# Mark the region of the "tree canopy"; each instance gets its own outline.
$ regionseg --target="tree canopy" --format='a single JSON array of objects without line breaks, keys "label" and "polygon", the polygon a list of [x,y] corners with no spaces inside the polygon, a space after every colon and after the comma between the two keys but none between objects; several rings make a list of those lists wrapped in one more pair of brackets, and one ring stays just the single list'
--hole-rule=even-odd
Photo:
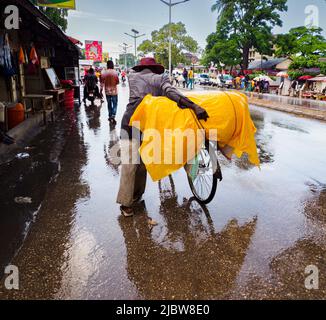
[{"label": "tree canopy", "polygon": [[[208,57],[215,58],[211,61],[220,60],[223,55],[220,51],[223,42],[225,47],[237,56],[241,55],[241,59],[240,63],[243,69],[247,69],[249,64],[249,51],[253,47],[262,54],[270,55],[272,52],[272,43],[274,39],[272,32],[273,27],[278,26],[282,26],[282,21],[279,13],[287,10],[287,0],[217,0],[212,7],[212,12],[217,12],[218,16],[216,32],[216,43],[212,46],[209,42],[206,51],[206,60]],[[213,35],[209,35],[208,42],[213,38]],[[238,62],[238,57],[234,62]]]},{"label": "tree canopy", "polygon": [[309,28],[303,26],[291,29],[288,34],[281,34],[277,36],[276,43],[277,48],[275,54],[280,57],[287,56],[295,55],[299,55],[307,58],[312,55],[317,55],[326,56],[326,39],[323,37],[321,28]]},{"label": "tree canopy", "polygon": [[[326,73],[326,63],[321,61],[320,58],[326,57],[326,39],[323,37],[321,28],[309,28],[302,26],[290,30],[288,34],[281,34],[277,36],[276,43],[276,56],[281,57],[290,56],[292,60],[289,73],[292,78],[296,78],[302,75],[309,74],[314,75],[317,73]],[[314,70],[311,68],[317,68],[315,72],[310,72],[306,70]]]},{"label": "tree canopy", "polygon": [[231,37],[230,39],[226,39],[219,35],[215,33],[212,34],[207,37],[207,47],[202,60],[203,64],[208,66],[213,62],[219,69],[224,65],[232,67],[240,64],[242,60],[242,56],[240,50],[239,52],[238,44],[237,40]]},{"label": "tree canopy", "polygon": [[[172,37],[172,64],[175,65],[179,63],[184,63],[188,62],[184,54],[185,52],[196,53],[198,50],[198,43],[190,36],[187,33],[186,27],[183,23],[179,22],[179,23],[171,23]],[[153,31],[151,35],[151,40],[145,40],[139,45],[138,50],[143,54],[154,53],[155,57],[158,62],[162,64],[166,67],[168,67],[169,61],[168,45],[169,41],[169,24],[162,26],[161,29]]]},{"label": "tree canopy", "polygon": [[[41,11],[55,24],[61,28],[64,32],[67,30],[68,24],[68,19],[67,21],[68,14],[68,10],[66,9],[57,8],[43,7],[38,7],[40,11]],[[37,5],[37,0],[29,0],[35,5]]]}]

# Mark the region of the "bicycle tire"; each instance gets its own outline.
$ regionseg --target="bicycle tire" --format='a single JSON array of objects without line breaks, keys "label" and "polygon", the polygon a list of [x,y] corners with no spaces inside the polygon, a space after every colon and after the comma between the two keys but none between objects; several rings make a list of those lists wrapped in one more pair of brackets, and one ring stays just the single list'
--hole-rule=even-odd
[{"label": "bicycle tire", "polygon": [[207,152],[210,158],[210,160],[215,167],[213,166],[212,185],[212,187],[208,197],[202,198],[198,193],[194,185],[194,182],[191,177],[187,173],[188,182],[191,190],[194,196],[200,204],[205,204],[205,205],[210,203],[215,197],[217,190],[218,181],[222,181],[222,174],[220,166],[217,157],[216,153],[213,149],[209,147],[210,142],[208,140],[205,144],[205,149]]}]

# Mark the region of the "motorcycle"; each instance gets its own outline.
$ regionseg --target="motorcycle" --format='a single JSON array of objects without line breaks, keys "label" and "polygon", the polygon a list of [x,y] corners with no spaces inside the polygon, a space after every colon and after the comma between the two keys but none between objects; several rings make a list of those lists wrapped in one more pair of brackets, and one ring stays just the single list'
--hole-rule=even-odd
[{"label": "motorcycle", "polygon": [[125,86],[126,86],[126,77],[124,76],[122,76],[122,85]]},{"label": "motorcycle", "polygon": [[[88,92],[88,94],[87,101],[88,99],[91,103],[91,106],[94,106],[94,103],[96,98],[95,91],[94,89],[90,89]],[[85,100],[85,104],[86,106],[86,102]]]},{"label": "motorcycle", "polygon": [[87,97],[88,98],[84,99],[84,103],[86,107],[87,106],[86,99],[89,101],[91,102],[91,106],[94,106],[95,104],[95,100],[97,99],[101,99],[101,105],[103,102],[103,100],[99,97],[102,96],[97,93],[99,92],[96,92],[96,89],[88,89],[88,93]]}]

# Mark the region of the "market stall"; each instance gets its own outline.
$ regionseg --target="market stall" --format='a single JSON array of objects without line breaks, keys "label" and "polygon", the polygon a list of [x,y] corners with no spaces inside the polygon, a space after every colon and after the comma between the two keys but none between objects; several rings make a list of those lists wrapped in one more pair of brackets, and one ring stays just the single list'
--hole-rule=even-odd
[{"label": "market stall", "polygon": [[[59,27],[53,23],[39,10],[29,0],[1,0],[0,7],[0,20],[3,21],[6,17],[4,13],[4,8],[9,5],[16,5],[19,9],[19,29],[14,29],[10,30],[4,29],[4,23],[0,24],[0,102],[5,106],[3,114],[0,119],[4,121],[0,125],[3,131],[10,127],[8,113],[9,109],[15,107],[18,103],[22,103],[27,115],[32,107],[33,112],[39,111],[53,114],[53,107],[56,107],[62,96],[62,88],[53,88],[45,70],[52,68],[60,80],[66,78],[66,67],[78,68],[78,62],[80,53],[73,41],[66,36]],[[45,100],[53,100],[45,104]],[[35,97],[32,99],[25,98],[33,96]],[[36,100],[35,96],[42,98]]]},{"label": "market stall", "polygon": [[311,85],[312,89],[311,96],[311,98],[318,100],[322,100],[326,101],[326,76],[322,75],[319,75],[319,76],[309,79],[308,81]]}]

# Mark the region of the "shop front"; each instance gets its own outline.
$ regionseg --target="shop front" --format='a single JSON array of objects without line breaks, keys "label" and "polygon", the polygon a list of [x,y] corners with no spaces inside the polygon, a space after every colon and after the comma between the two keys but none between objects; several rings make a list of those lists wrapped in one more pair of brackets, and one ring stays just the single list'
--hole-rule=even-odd
[{"label": "shop front", "polygon": [[[80,52],[77,46],[54,24],[28,0],[1,0],[0,7],[0,126],[1,132],[6,132],[25,120],[38,114],[42,122],[46,122],[63,101],[65,92],[61,85],[60,80],[67,79],[67,73],[71,78],[71,70],[78,70],[74,75],[74,85],[78,86],[79,82],[78,65]],[[9,5],[18,7],[19,19],[18,29],[7,29],[5,23],[7,16],[6,9]]]}]

